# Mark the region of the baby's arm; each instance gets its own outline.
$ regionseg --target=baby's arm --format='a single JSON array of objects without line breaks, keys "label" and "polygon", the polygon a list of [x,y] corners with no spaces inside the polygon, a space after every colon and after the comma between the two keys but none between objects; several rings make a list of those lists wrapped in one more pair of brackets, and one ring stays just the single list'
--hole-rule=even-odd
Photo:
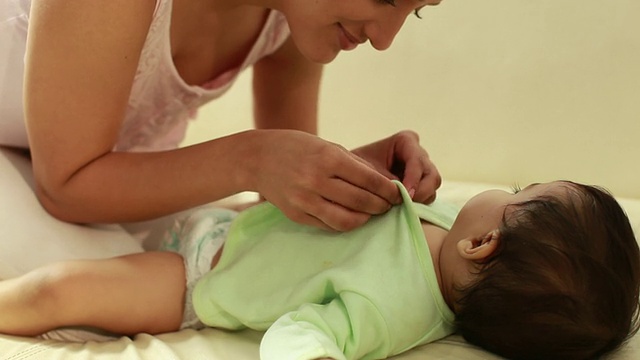
[{"label": "baby's arm", "polygon": [[148,252],[101,260],[86,260],[57,263],[37,269],[20,277],[0,282],[0,333],[28,336],[34,336],[62,326],[86,326],[95,327],[115,333],[128,335],[144,332],[153,334],[178,330],[182,320],[185,285],[184,265],[181,257],[175,253],[163,252]]},{"label": "baby's arm", "polygon": [[376,306],[367,299],[355,293],[344,293],[324,305],[314,304],[304,304],[297,310],[283,315],[268,329],[263,338],[260,347],[260,358],[264,360],[284,360],[303,359],[307,360],[328,359],[343,360],[364,358],[387,358],[391,353],[390,338],[385,321],[380,314]]}]

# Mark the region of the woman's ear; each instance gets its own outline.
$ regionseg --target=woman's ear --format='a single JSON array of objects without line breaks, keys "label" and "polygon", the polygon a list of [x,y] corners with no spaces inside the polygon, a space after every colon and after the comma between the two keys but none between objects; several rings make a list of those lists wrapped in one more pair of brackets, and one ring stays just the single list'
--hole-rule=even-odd
[{"label": "woman's ear", "polygon": [[471,237],[460,240],[457,244],[457,249],[460,256],[467,260],[476,261],[480,261],[485,259],[492,255],[496,250],[500,240],[500,231],[496,229],[480,237]]}]

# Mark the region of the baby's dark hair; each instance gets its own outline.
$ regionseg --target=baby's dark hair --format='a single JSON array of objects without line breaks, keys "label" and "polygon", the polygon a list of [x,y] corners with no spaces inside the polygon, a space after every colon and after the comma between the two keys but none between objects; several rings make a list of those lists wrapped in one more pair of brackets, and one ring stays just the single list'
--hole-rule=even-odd
[{"label": "baby's dark hair", "polygon": [[640,276],[640,253],[633,230],[625,213],[612,195],[602,188],[567,182],[567,195],[548,195],[508,207],[503,216],[499,245],[493,255],[479,266],[476,281],[458,290],[456,321],[459,333],[468,341],[509,359],[595,359],[614,351],[638,331]]}]

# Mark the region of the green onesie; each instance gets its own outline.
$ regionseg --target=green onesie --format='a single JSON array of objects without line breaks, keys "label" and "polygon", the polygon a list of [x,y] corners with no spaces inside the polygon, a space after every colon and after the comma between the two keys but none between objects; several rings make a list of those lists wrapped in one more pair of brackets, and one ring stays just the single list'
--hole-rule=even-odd
[{"label": "green onesie", "polygon": [[232,224],[219,264],[198,282],[193,293],[193,303],[197,315],[204,324],[217,328],[267,330],[260,345],[261,360],[271,360],[332,358],[337,359],[379,359],[403,352],[413,347],[443,338],[454,331],[454,314],[447,306],[439,289],[433,264],[419,218],[449,230],[457,214],[457,209],[437,201],[428,206],[411,202],[405,188],[397,181],[405,202],[384,214],[373,218],[365,225],[348,233],[331,232],[291,222],[276,207],[267,203],[252,208],[240,214]]}]

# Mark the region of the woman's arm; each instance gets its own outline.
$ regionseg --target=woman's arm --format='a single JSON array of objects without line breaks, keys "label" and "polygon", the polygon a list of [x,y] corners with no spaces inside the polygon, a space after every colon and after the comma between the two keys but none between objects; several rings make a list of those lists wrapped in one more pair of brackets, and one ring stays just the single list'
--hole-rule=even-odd
[{"label": "woman's arm", "polygon": [[120,130],[141,52],[156,4],[154,0],[135,1],[123,0],[96,1],[66,0],[33,0],[26,61],[25,108],[38,198],[47,210],[60,219],[73,222],[120,222],[148,219],[225,197],[243,190],[252,190],[245,181],[253,168],[241,161],[254,156],[259,143],[253,134],[243,133],[177,151],[138,154],[111,152]]},{"label": "woman's arm", "polygon": [[[350,230],[365,223],[372,214],[382,213],[399,200],[399,195],[391,182],[359,158],[338,145],[326,142],[310,141],[309,145],[303,142],[273,143],[264,150],[275,154],[267,159],[262,174],[267,174],[257,180],[265,191],[260,194],[276,205],[289,217],[297,222],[339,230]],[[295,129],[313,134],[317,133],[318,99],[323,65],[310,62],[298,50],[290,38],[278,51],[255,65],[253,82],[255,123],[257,128],[268,129]],[[282,166],[277,166],[276,162],[289,165],[285,170]]]},{"label": "woman's arm", "polygon": [[248,133],[217,140],[206,145],[168,152],[139,154],[111,152],[123,121],[134,76],[156,4],[154,0],[137,1],[119,0],[83,1],[49,0],[33,0],[26,60],[25,110],[38,197],[47,210],[60,219],[73,222],[118,222],[148,219],[228,196],[246,188],[238,179],[245,168],[237,166],[241,159],[252,153],[254,144],[244,141]]},{"label": "woman's arm", "polygon": [[[295,221],[338,230],[348,230],[363,224],[373,214],[381,213],[400,198],[396,186],[344,148],[299,131],[253,130],[177,150],[153,153],[130,153],[112,152],[123,120],[134,76],[155,6],[155,0],[127,1],[33,0],[27,48],[25,88],[25,110],[38,198],[49,212],[60,219],[72,222],[124,222],[148,219],[220,199],[245,190],[259,192]],[[318,82],[321,68],[305,62],[289,45],[271,59],[258,65],[257,90],[256,115],[258,127],[291,127],[315,133]],[[294,99],[283,98],[278,102],[263,95],[271,91]],[[299,69],[291,76],[291,69]]]},{"label": "woman's arm", "polygon": [[[96,1],[34,0],[32,4],[25,70],[25,110],[38,196],[45,208],[58,217],[71,221],[106,221],[124,219],[127,215],[115,216],[132,203],[125,200],[115,207],[108,198],[127,199],[127,193],[137,192],[136,183],[141,181],[130,168],[138,159],[110,154],[122,122],[134,76],[155,6],[155,1],[150,0],[131,2],[126,0]],[[128,183],[126,173],[132,173],[133,183],[128,191],[124,185]]]},{"label": "woman's arm", "polygon": [[310,62],[301,55],[290,37],[278,51],[255,64],[253,74],[254,116],[256,128],[263,129],[291,129],[304,131],[313,134],[317,134],[318,114],[318,101],[323,65]]}]

